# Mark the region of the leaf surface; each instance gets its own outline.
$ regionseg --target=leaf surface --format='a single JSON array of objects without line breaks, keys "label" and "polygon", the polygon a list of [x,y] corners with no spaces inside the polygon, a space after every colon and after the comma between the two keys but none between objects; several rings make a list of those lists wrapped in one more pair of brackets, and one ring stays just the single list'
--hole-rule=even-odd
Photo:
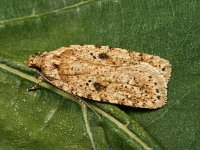
[{"label": "leaf surface", "polygon": [[[31,149],[127,149],[198,149],[200,146],[199,137],[200,139],[200,121],[199,117],[200,109],[199,101],[200,93],[200,19],[200,2],[187,0],[183,1],[179,0],[167,0],[159,1],[151,0],[147,1],[131,0],[85,0],[79,1],[75,0],[39,1],[16,1],[12,0],[8,1],[1,0],[0,11],[0,115],[0,149],[14,149],[18,148]],[[86,107],[76,99],[52,86],[47,83],[43,83],[40,89],[33,92],[27,92],[26,89],[32,86],[36,80],[37,73],[26,66],[26,62],[29,55],[37,52],[50,51],[70,44],[84,44],[107,45],[114,47],[118,47],[157,55],[169,60],[172,65],[172,76],[169,83],[168,94],[168,104],[159,110],[146,110],[89,101],[88,103],[92,109]]]}]

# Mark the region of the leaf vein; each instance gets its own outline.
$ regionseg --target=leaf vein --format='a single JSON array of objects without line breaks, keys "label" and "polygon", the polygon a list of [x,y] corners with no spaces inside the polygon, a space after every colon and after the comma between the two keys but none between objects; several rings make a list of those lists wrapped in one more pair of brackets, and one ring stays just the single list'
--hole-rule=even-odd
[{"label": "leaf vein", "polygon": [[86,107],[82,105],[81,108],[82,108],[83,116],[85,124],[86,130],[92,145],[93,149],[96,150],[95,144],[94,143],[93,134],[92,134],[88,120],[87,113],[87,107]]},{"label": "leaf vein", "polygon": [[38,18],[44,16],[50,15],[56,13],[64,11],[75,8],[88,4],[92,2],[96,1],[98,0],[89,0],[85,1],[82,1],[78,3],[68,6],[65,6],[65,7],[50,11],[51,12],[47,12],[38,14],[32,13],[31,15],[18,17],[16,18],[7,19],[3,20],[0,20],[0,25],[2,25],[14,22],[27,20],[29,19]]},{"label": "leaf vein", "polygon": [[[126,134],[132,138],[130,139],[132,139],[138,143],[146,150],[151,150],[151,148],[139,137],[128,129],[127,126],[122,123],[115,118],[110,115],[99,108],[91,104],[88,104],[92,110],[94,110],[100,114],[104,117],[108,119],[109,121],[113,123]],[[85,105],[83,106],[82,102],[75,97],[51,85],[43,82],[42,84],[41,82],[41,86],[46,88],[58,94],[75,102],[79,104],[80,106],[85,107],[87,106]],[[5,64],[1,64],[0,62],[0,68],[1,68],[7,71],[23,78],[33,82],[36,83],[37,83],[37,79],[29,75],[15,69],[10,67]],[[86,125],[86,129],[87,128],[90,126]],[[84,116],[87,117],[87,116],[88,115]],[[89,130],[86,132],[88,132]]]}]

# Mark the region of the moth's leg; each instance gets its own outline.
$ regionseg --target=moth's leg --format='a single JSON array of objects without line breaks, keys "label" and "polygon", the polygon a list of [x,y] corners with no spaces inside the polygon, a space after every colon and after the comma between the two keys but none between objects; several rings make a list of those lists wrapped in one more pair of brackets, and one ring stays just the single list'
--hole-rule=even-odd
[{"label": "moth's leg", "polygon": [[41,75],[40,75],[37,80],[37,83],[32,87],[27,89],[28,92],[31,91],[37,90],[39,85],[41,84],[44,79]]}]

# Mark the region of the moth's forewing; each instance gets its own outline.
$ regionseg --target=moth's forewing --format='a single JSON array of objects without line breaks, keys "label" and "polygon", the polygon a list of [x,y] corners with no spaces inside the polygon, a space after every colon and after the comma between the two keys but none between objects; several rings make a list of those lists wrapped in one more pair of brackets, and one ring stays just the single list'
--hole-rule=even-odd
[{"label": "moth's forewing", "polygon": [[78,96],[95,100],[136,107],[152,109],[162,107],[165,103],[167,99],[167,84],[171,74],[171,66],[168,61],[157,56],[130,51],[118,48],[111,48],[107,46],[103,46],[97,47],[93,45],[73,45],[68,47],[63,47],[57,50],[46,53],[35,59],[31,59],[34,64],[29,65],[40,69],[42,74],[47,80],[49,82],[59,88],[67,92]]}]

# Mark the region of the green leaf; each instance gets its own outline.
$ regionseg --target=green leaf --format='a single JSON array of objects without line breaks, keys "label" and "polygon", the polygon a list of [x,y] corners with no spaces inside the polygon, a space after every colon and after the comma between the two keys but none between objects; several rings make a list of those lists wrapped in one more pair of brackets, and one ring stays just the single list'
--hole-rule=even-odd
[{"label": "green leaf", "polygon": [[[161,1],[151,0],[146,1],[132,0],[84,0],[80,1],[76,0],[39,1],[31,0],[27,1],[23,0],[17,1],[12,0],[8,1],[0,0],[0,90],[0,149],[104,149],[181,149],[198,149],[200,146],[199,138],[200,134],[200,107],[199,103],[200,89],[200,1],[196,0],[187,0],[183,1],[179,0],[165,0]],[[119,47],[146,53],[158,55],[170,61],[172,65],[172,76],[169,83],[168,94],[168,103],[163,108],[156,110],[148,110],[88,101],[89,107],[81,102],[77,99],[46,83],[42,84],[39,90],[32,92],[27,92],[26,89],[34,85],[38,73],[30,69],[26,66],[26,62],[29,55],[37,52],[50,51],[70,44],[85,44],[108,45],[114,47]]]}]

